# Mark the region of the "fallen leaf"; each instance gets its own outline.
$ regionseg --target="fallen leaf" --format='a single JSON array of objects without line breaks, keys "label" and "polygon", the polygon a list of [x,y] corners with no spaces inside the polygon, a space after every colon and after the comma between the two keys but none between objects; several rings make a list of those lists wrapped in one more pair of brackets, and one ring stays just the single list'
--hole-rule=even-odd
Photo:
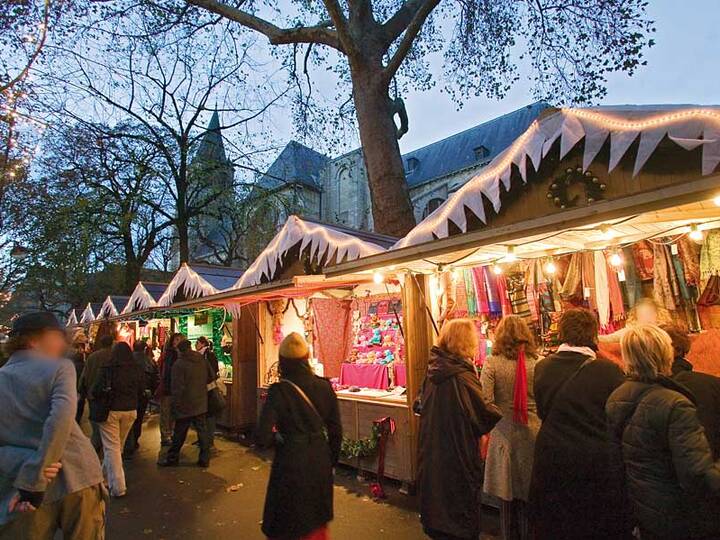
[{"label": "fallen leaf", "polygon": [[152,534],[153,530],[148,528],[144,529],[143,530],[143,534],[147,535]]}]

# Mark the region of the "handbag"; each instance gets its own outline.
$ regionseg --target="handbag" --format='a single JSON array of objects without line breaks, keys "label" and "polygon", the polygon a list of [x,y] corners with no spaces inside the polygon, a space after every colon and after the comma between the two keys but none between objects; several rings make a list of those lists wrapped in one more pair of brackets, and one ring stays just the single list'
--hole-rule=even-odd
[{"label": "handbag", "polygon": [[224,397],[217,386],[217,385],[214,381],[208,385],[208,416],[216,416],[226,408],[226,401]]},{"label": "handbag", "polygon": [[89,402],[89,419],[94,422],[99,423],[107,421],[111,408],[113,396],[113,386],[112,381],[114,374],[114,370],[110,365],[102,368],[104,370],[108,370],[109,374],[104,387],[97,392],[93,394],[93,398]]}]

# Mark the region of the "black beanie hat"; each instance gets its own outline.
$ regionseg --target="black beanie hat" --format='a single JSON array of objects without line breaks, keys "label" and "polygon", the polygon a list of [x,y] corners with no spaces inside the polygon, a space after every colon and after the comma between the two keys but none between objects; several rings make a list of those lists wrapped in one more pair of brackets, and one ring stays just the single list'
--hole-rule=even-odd
[{"label": "black beanie hat", "polygon": [[12,328],[10,332],[10,336],[14,336],[37,331],[50,330],[64,331],[59,321],[53,313],[45,311],[46,312],[34,312],[25,314],[20,316],[13,321]]}]

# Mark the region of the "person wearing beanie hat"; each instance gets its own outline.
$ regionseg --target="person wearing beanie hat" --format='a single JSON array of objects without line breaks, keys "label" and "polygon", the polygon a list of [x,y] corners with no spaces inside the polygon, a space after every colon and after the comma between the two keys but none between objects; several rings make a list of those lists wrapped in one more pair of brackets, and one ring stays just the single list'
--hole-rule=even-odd
[{"label": "person wearing beanie hat", "polygon": [[65,331],[51,312],[36,312],[18,317],[13,323],[8,345],[11,355],[8,361],[0,370],[0,399],[5,411],[19,411],[23,414],[0,414],[0,538],[53,538],[56,531],[61,530],[64,538],[100,538],[104,536],[105,508],[102,470],[94,449],[75,421],[77,402],[77,379],[74,365],[65,356],[67,345]]},{"label": "person wearing beanie hat", "polygon": [[270,386],[256,432],[256,441],[259,447],[275,447],[275,454],[266,496],[262,526],[263,533],[270,539],[306,539],[321,540],[327,538],[327,523],[333,519],[333,468],[339,458],[342,435],[342,429],[337,398],[328,380],[315,376],[309,364],[309,347],[303,336],[297,333],[292,333],[284,338],[279,348],[279,363],[280,381]]}]

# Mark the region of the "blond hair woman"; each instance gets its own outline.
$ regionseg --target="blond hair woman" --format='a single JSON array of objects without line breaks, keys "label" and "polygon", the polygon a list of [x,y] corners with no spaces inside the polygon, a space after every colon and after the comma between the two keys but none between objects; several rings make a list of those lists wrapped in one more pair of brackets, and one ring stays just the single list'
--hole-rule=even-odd
[{"label": "blond hair woman", "polygon": [[480,383],[473,360],[478,350],[478,332],[473,322],[465,318],[445,322],[436,345],[432,348],[426,377],[414,410],[420,415],[418,480],[421,520],[426,534],[435,540],[478,539],[480,531],[480,487],[482,483],[481,465],[478,447],[479,438],[493,428],[501,415],[483,402]]},{"label": "blond hair woman", "polygon": [[654,325],[644,324],[628,329],[621,341],[622,356],[627,368],[628,379],[610,395],[606,407],[610,428],[622,453],[626,473],[628,493],[643,540],[664,539],[708,539],[720,537],[720,521],[716,512],[720,506],[720,462],[714,462],[703,428],[698,419],[693,397],[687,389],[670,378],[673,355],[672,340],[666,332]]},{"label": "blond hair woman", "polygon": [[534,335],[521,317],[513,315],[503,318],[496,329],[492,355],[487,359],[482,368],[481,379],[484,401],[500,407],[504,417],[491,432],[485,470],[483,490],[501,500],[501,531],[504,539],[516,538],[529,539],[527,504],[532,470],[535,439],[540,427],[532,384],[537,356]]}]

